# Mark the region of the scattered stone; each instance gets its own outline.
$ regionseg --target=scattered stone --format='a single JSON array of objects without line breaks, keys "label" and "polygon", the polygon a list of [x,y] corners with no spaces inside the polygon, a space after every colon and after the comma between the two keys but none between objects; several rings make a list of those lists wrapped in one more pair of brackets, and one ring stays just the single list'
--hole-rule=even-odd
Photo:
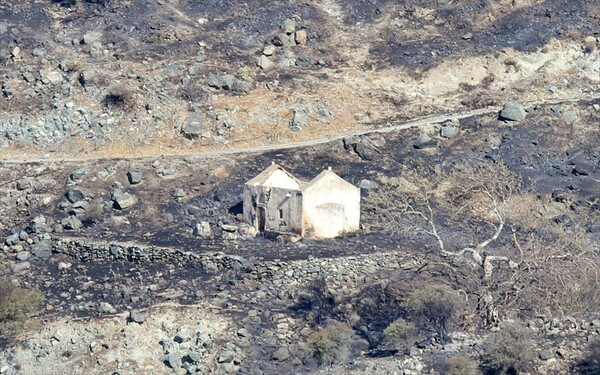
[{"label": "scattered stone", "polygon": [[89,86],[94,84],[96,80],[96,74],[95,70],[88,69],[83,71],[82,71],[79,76],[79,81],[82,86]]},{"label": "scattered stone", "polygon": [[371,180],[365,179],[364,179],[360,181],[358,187],[361,189],[367,190],[371,190],[375,189],[379,187],[379,184],[376,182]]},{"label": "scattered stone", "polygon": [[552,353],[549,349],[545,349],[539,352],[539,358],[544,361],[546,361],[552,358],[553,357]]},{"label": "scattered stone", "polygon": [[565,111],[562,115],[563,119],[569,124],[571,124],[575,123],[578,119],[578,115],[576,111],[568,110],[570,111]]},{"label": "scattered stone", "polygon": [[58,267],[59,270],[64,270],[68,269],[72,267],[72,263],[66,262],[59,262]]},{"label": "scattered stone", "polygon": [[187,194],[186,193],[183,189],[179,188],[177,188],[173,190],[172,194],[173,198],[178,199],[184,198]]},{"label": "scattered stone", "polygon": [[213,235],[213,233],[209,223],[205,221],[201,221],[200,223],[196,223],[196,224],[193,229],[193,235],[204,238],[211,238]]},{"label": "scattered stone", "polygon": [[22,241],[21,240],[19,237],[19,233],[14,233],[5,238],[5,244],[9,246],[13,246],[18,244]]},{"label": "scattered stone", "polygon": [[441,129],[440,130],[440,136],[444,138],[448,138],[449,139],[454,137],[458,134],[459,126],[459,121],[457,120],[452,120],[448,121],[445,121],[442,125]]},{"label": "scattered stone", "polygon": [[183,126],[181,130],[184,136],[190,139],[194,139],[200,137],[204,131],[204,116],[199,112],[191,112],[185,121]]},{"label": "scattered stone", "polygon": [[233,88],[234,78],[232,75],[226,74],[220,75],[212,73],[207,76],[205,82],[208,86],[219,89],[230,90]]},{"label": "scattered stone", "polygon": [[292,19],[285,19],[282,25],[282,29],[287,35],[294,33],[294,32],[296,28],[296,22]]},{"label": "scattered stone", "polygon": [[417,137],[413,143],[413,147],[416,149],[425,149],[434,147],[437,145],[437,141],[429,136],[425,134],[423,134],[418,137]]},{"label": "scattered stone", "polygon": [[270,44],[270,45],[265,46],[265,47],[262,52],[264,56],[272,56],[275,52],[275,46],[274,46]]},{"label": "scattered stone", "polygon": [[135,185],[140,184],[143,178],[143,172],[141,171],[129,171],[127,174],[128,180],[131,185]]},{"label": "scattered stone", "polygon": [[129,208],[135,205],[139,201],[135,195],[125,192],[119,191],[121,190],[116,190],[112,195],[111,199],[114,203],[114,207],[121,210]]},{"label": "scattered stone", "polygon": [[292,119],[290,123],[290,128],[294,131],[300,131],[306,127],[307,126],[308,116],[308,112],[306,108],[302,107],[303,108],[299,108],[293,109],[293,114]]},{"label": "scattered stone", "polygon": [[34,185],[34,179],[33,179],[29,177],[23,177],[19,179],[17,183],[17,189],[20,190],[26,190],[31,189]]},{"label": "scattered stone", "polygon": [[52,254],[52,245],[51,240],[47,239],[43,239],[45,240],[38,241],[37,243],[32,244],[30,248],[30,252],[36,257],[41,259],[45,259],[50,257]]},{"label": "scattered stone", "polygon": [[275,35],[272,41],[273,45],[280,47],[290,47],[294,45],[295,45],[294,37],[293,35],[289,35],[285,33],[280,33],[276,35]]},{"label": "scattered stone", "polygon": [[16,259],[19,261],[23,262],[28,260],[31,255],[32,254],[28,251],[24,251],[17,252]]},{"label": "scattered stone", "polygon": [[274,64],[267,56],[263,55],[259,57],[257,62],[257,66],[264,70],[267,70],[273,67],[275,65]]},{"label": "scattered stone", "polygon": [[524,106],[520,103],[515,102],[511,102],[504,105],[500,113],[500,117],[505,120],[512,121],[520,121],[524,120],[526,116],[526,112]]},{"label": "scattered stone", "polygon": [[273,360],[280,361],[284,361],[290,358],[291,355],[288,348],[286,347],[280,347],[273,353],[271,357]]},{"label": "scattered stone", "polygon": [[25,261],[23,262],[17,263],[13,268],[12,270],[14,274],[17,274],[28,270],[31,268],[31,264],[29,262]]},{"label": "scattered stone", "polygon": [[296,44],[301,45],[303,45],[307,43],[307,40],[308,36],[307,31],[303,29],[296,32],[295,33],[295,40]]},{"label": "scattered stone", "polygon": [[74,203],[85,200],[89,195],[87,191],[86,190],[82,188],[77,187],[75,188],[71,188],[66,192],[65,196],[70,203]]},{"label": "scattered stone", "polygon": [[237,79],[236,78],[233,83],[231,90],[238,93],[245,93],[251,90],[252,86],[252,83],[243,80]]},{"label": "scattered stone", "polygon": [[130,321],[140,324],[144,323],[145,319],[145,315],[141,312],[137,310],[131,310],[129,316]]},{"label": "scattered stone", "polygon": [[577,163],[573,169],[572,172],[574,175],[578,175],[585,176],[592,174],[594,170],[594,166],[587,163]]},{"label": "scattered stone", "polygon": [[87,173],[87,171],[85,168],[81,168],[72,172],[69,176],[68,184],[69,183],[76,183],[80,182]]},{"label": "scattered stone", "polygon": [[84,44],[88,45],[92,45],[93,43],[100,42],[100,40],[102,36],[103,35],[99,32],[92,31],[85,34],[82,40]]},{"label": "scattered stone", "polygon": [[74,216],[69,216],[69,217],[62,219],[61,222],[63,229],[68,230],[78,230],[82,228],[83,226],[82,222],[76,217]]},{"label": "scattered stone", "polygon": [[50,230],[50,226],[45,216],[43,215],[38,215],[29,223],[28,227],[31,232],[36,233],[42,233],[47,232]]}]

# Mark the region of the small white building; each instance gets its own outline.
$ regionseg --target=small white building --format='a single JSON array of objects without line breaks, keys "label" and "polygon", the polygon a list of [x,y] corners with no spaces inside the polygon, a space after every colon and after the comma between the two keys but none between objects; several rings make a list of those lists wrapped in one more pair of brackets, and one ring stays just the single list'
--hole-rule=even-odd
[{"label": "small white building", "polygon": [[346,233],[358,230],[360,221],[360,189],[346,181],[329,169],[325,170],[309,182],[305,182],[298,179],[277,164],[273,164],[244,185],[243,212],[245,220],[256,228],[260,232],[289,233],[312,237],[331,238]]}]

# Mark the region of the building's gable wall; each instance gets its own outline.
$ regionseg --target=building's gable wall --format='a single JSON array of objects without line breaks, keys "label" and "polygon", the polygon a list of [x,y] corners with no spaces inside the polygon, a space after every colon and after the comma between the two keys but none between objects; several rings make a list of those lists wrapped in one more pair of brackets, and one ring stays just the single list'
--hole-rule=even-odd
[{"label": "building's gable wall", "polygon": [[257,185],[253,186],[249,185],[245,185],[244,192],[244,199],[243,203],[245,220],[250,223],[259,231],[269,231],[283,233],[303,233],[302,208],[302,193],[295,189],[285,189],[281,188]]},{"label": "building's gable wall", "polygon": [[275,170],[267,178],[262,184],[262,186],[289,189],[298,190],[300,186],[297,180],[296,180],[287,173],[282,170]]},{"label": "building's gable wall", "polygon": [[304,226],[306,233],[318,237],[334,237],[343,233],[358,230],[360,221],[360,189],[340,179],[336,175],[332,174],[322,178],[308,189],[303,191],[304,197],[303,215],[304,219]]}]

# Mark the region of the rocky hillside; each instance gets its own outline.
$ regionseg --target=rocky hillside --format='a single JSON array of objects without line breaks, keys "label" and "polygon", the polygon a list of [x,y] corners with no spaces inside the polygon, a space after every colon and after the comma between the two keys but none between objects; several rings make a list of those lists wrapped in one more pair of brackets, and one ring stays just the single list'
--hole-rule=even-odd
[{"label": "rocky hillside", "polygon": [[26,2],[1,1],[0,8],[0,87],[0,132],[3,158],[85,156],[104,157],[191,153],[208,150],[285,143],[325,137],[409,118],[500,104],[510,99],[526,101],[577,97],[590,94],[597,85],[600,74],[597,34],[600,16],[592,1],[507,0],[498,2],[467,0],[373,1],[265,2],[153,0],[147,1],[110,0],[100,1],[67,0]]}]

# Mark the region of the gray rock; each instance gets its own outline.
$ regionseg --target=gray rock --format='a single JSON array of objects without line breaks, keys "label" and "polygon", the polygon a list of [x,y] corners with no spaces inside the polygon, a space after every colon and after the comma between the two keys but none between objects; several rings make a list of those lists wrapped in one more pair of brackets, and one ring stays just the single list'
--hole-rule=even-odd
[{"label": "gray rock", "polygon": [[173,198],[178,199],[185,197],[187,195],[185,191],[184,190],[180,188],[177,188],[173,190],[172,194]]},{"label": "gray rock", "polygon": [[379,156],[380,152],[371,142],[365,139],[359,142],[354,145],[354,151],[361,159],[369,161],[375,160]]},{"label": "gray rock", "polygon": [[0,22],[0,35],[1,35],[5,34],[8,30],[8,23],[4,22]]},{"label": "gray rock", "polygon": [[129,171],[127,174],[128,180],[131,185],[135,185],[140,184],[143,178],[143,172],[141,171]]},{"label": "gray rock", "polygon": [[292,19],[285,19],[282,25],[282,29],[287,35],[294,33],[296,29],[296,22]]},{"label": "gray rock", "polygon": [[301,108],[297,108],[293,109],[293,114],[292,119],[289,126],[294,131],[299,131],[303,129],[307,126],[308,116],[308,111],[306,108],[302,107]]},{"label": "gray rock", "polygon": [[27,82],[31,83],[35,82],[35,76],[30,72],[25,72],[23,73],[23,77]]},{"label": "gray rock", "polygon": [[89,86],[94,84],[96,80],[96,71],[91,69],[87,69],[87,70],[82,71],[79,76],[79,81],[82,86]]},{"label": "gray rock", "polygon": [[500,117],[505,120],[514,121],[520,121],[524,120],[526,116],[526,112],[524,106],[520,103],[515,102],[511,102],[504,105],[500,113]]},{"label": "gray rock", "polygon": [[172,353],[165,358],[165,364],[170,367],[170,368],[175,369],[181,368],[181,358],[179,358],[176,354]]},{"label": "gray rock", "polygon": [[595,169],[593,165],[592,165],[588,163],[582,162],[576,164],[572,171],[573,174],[576,175],[586,176],[592,174],[594,170]]},{"label": "gray rock", "polygon": [[206,78],[204,82],[207,85],[214,88],[219,88],[219,90],[222,86],[222,81],[220,76],[216,74],[212,73],[210,73]]},{"label": "gray rock", "polygon": [[204,130],[204,121],[205,123],[204,116],[199,112],[191,112],[185,121],[183,126],[181,130],[184,136],[190,139],[194,139],[200,137]]},{"label": "gray rock", "polygon": [[29,262],[25,261],[26,262],[22,262],[18,263],[14,266],[12,270],[14,274],[17,274],[28,270],[31,268],[31,264]]},{"label": "gray rock", "polygon": [[261,68],[263,70],[267,70],[271,68],[275,65],[267,56],[263,55],[259,57],[257,61],[257,66]]},{"label": "gray rock", "polygon": [[273,45],[281,47],[290,47],[295,45],[294,35],[292,34],[283,33],[279,33],[274,36],[274,37],[272,41]]},{"label": "gray rock", "polygon": [[571,124],[575,123],[578,119],[578,115],[576,111],[568,110],[570,111],[565,111],[562,115],[564,120],[569,124]]},{"label": "gray rock", "polygon": [[240,93],[245,93],[251,90],[252,86],[252,83],[242,80],[237,79],[233,81],[232,91]]},{"label": "gray rock", "polygon": [[82,222],[76,217],[74,216],[69,216],[69,217],[62,219],[61,222],[62,227],[66,230],[77,230],[82,228],[83,226]]},{"label": "gray rock", "polygon": [[185,358],[184,356],[184,360],[189,363],[194,364],[200,363],[202,357],[200,353],[196,352],[190,352]]},{"label": "gray rock", "polygon": [[11,246],[19,244],[21,241],[21,239],[19,237],[19,233],[14,233],[6,237],[5,241],[6,245]]},{"label": "gray rock", "polygon": [[19,261],[24,262],[22,261],[27,261],[31,255],[32,254],[28,251],[21,251],[17,253],[16,258]]},{"label": "gray rock", "polygon": [[211,238],[213,235],[213,233],[209,223],[205,221],[203,221],[199,223],[196,223],[193,229],[193,235],[200,237],[207,238]]},{"label": "gray rock", "polygon": [[85,200],[88,196],[88,192],[85,189],[77,187],[75,188],[71,188],[66,192],[65,196],[70,203],[73,203]]},{"label": "gray rock", "polygon": [[30,252],[36,257],[41,259],[45,259],[51,256],[52,254],[52,245],[51,240],[47,239],[46,239],[33,244],[32,244],[30,248]]},{"label": "gray rock", "polygon": [[458,133],[458,128],[457,128],[453,126],[442,126],[440,132],[440,136],[444,138],[448,138],[449,139],[455,137]]},{"label": "gray rock", "polygon": [[364,180],[361,180],[358,186],[360,189],[369,190],[375,189],[379,187],[379,185],[377,182],[370,180],[366,179],[362,179]]},{"label": "gray rock", "polygon": [[112,200],[114,203],[114,207],[121,210],[129,208],[135,205],[138,201],[138,199],[135,195],[118,190],[112,193]]},{"label": "gray rock", "polygon": [[289,349],[286,347],[280,347],[273,353],[271,357],[273,360],[280,361],[284,361],[290,358],[291,355]]},{"label": "gray rock", "polygon": [[416,138],[414,142],[413,143],[413,147],[417,149],[425,149],[434,147],[437,145],[437,141],[429,136],[425,134],[423,134]]},{"label": "gray rock", "polygon": [[33,178],[27,177],[23,177],[17,181],[17,189],[20,190],[26,190],[31,189],[34,185],[35,180]]},{"label": "gray rock", "polygon": [[173,341],[174,341],[181,344],[181,343],[189,341],[191,339],[191,335],[188,331],[184,330],[181,330],[177,332],[177,333],[174,337]]},{"label": "gray rock", "polygon": [[29,223],[28,228],[34,233],[42,233],[50,231],[50,226],[45,216],[43,215],[38,215]]},{"label": "gray rock", "polygon": [[541,351],[540,350],[539,357],[540,359],[546,361],[552,358],[553,357],[552,353],[549,349],[545,349]]},{"label": "gray rock", "polygon": [[93,31],[86,33],[82,39],[84,44],[90,45],[94,43],[99,42],[102,37],[102,33]]},{"label": "gray rock", "polygon": [[130,321],[140,324],[144,323],[145,319],[145,315],[141,312],[137,310],[131,310],[129,315]]},{"label": "gray rock", "polygon": [[234,83],[235,78],[231,75],[227,74],[220,75],[212,73],[207,76],[205,83],[209,86],[215,88],[227,90],[232,90]]},{"label": "gray rock", "polygon": [[265,46],[262,53],[266,56],[272,56],[275,52],[275,46],[271,45],[266,45],[268,46]]},{"label": "gray rock", "polygon": [[332,120],[333,119],[333,115],[329,108],[323,105],[319,107],[317,111],[319,115],[319,116],[323,117],[328,121]]},{"label": "gray rock", "polygon": [[72,183],[76,183],[80,182],[87,173],[87,170],[84,168],[79,168],[71,173],[69,176],[69,180],[68,182]]}]

